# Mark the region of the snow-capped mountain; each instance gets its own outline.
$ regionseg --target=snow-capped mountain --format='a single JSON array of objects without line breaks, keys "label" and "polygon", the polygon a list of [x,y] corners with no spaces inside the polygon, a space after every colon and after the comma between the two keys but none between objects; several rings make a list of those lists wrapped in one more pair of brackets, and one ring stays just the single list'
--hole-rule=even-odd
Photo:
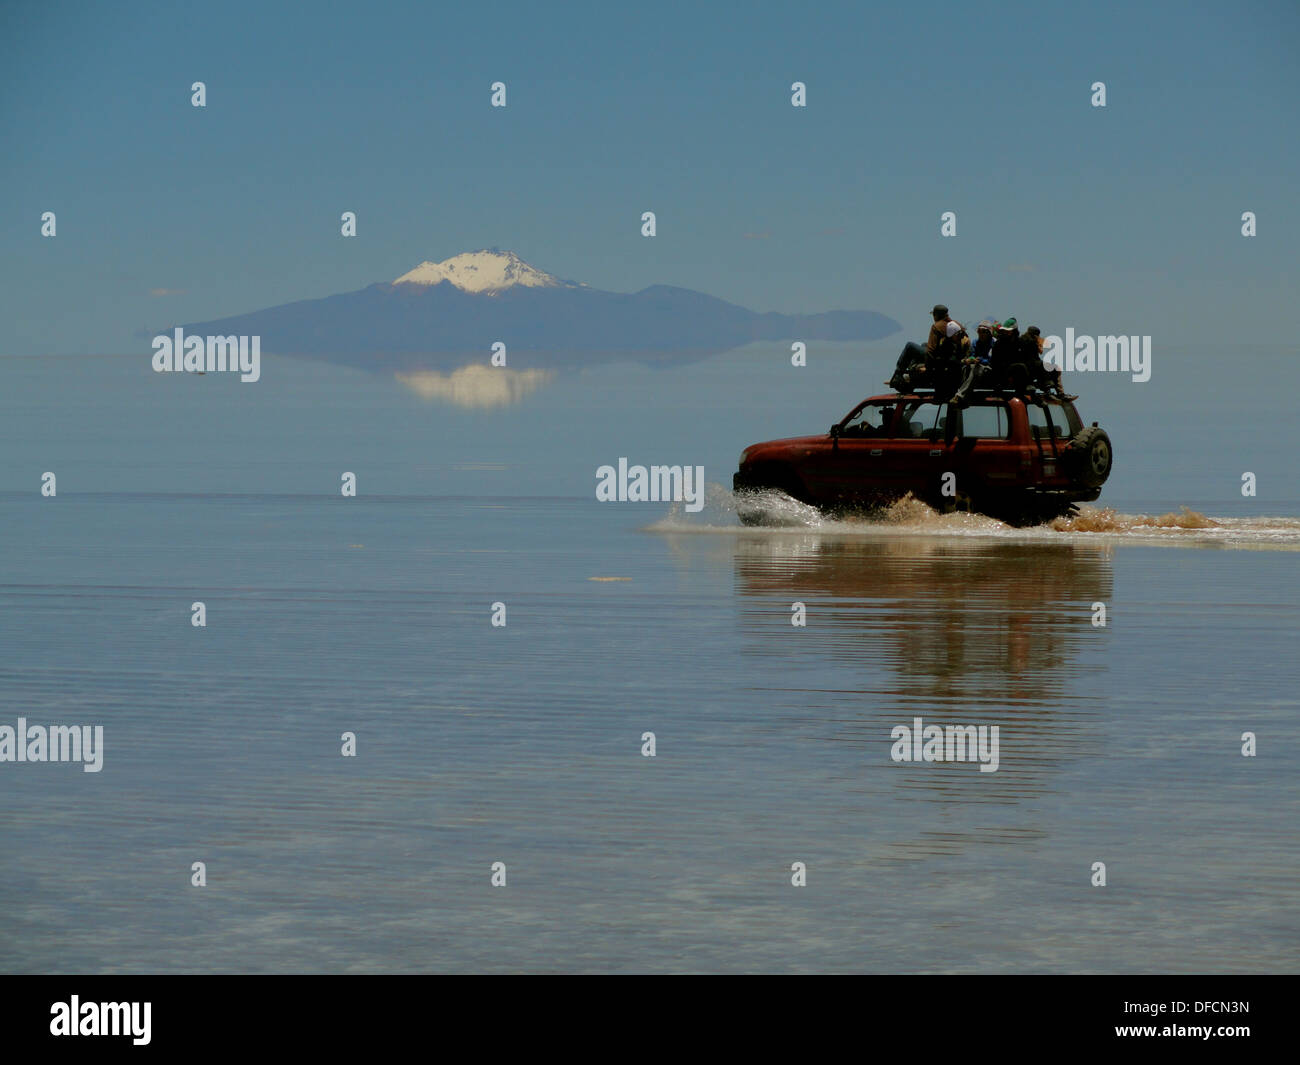
[{"label": "snow-capped mountain", "polygon": [[484,249],[479,251],[463,253],[440,262],[425,261],[396,279],[392,284],[436,285],[446,282],[462,291],[474,293],[495,293],[515,286],[534,287],[558,287],[568,285],[555,277],[528,264],[513,252],[501,252],[496,249]]},{"label": "snow-capped mountain", "polygon": [[262,353],[318,358],[375,371],[446,371],[470,364],[487,364],[495,343],[506,344],[508,368],[548,370],[599,364],[624,359],[660,364],[695,361],[755,341],[858,341],[879,339],[900,331],[897,321],[872,311],[836,311],[807,315],[759,313],[693,290],[657,284],[635,293],[617,293],[558,278],[527,263],[513,253],[492,249],[460,254],[440,262],[426,261],[392,282],[378,282],[358,291],[278,306],[212,322],[184,324],[187,334],[260,335]]}]

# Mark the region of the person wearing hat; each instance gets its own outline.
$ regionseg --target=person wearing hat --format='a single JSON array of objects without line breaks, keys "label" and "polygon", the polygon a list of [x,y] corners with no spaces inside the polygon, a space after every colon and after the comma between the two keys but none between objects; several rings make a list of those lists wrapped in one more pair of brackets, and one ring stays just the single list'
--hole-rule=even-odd
[{"label": "person wearing hat", "polygon": [[957,407],[966,406],[969,394],[976,384],[985,380],[990,372],[991,357],[994,344],[994,331],[999,323],[985,318],[977,328],[977,337],[973,346],[961,360],[962,380],[949,402]]},{"label": "person wearing hat", "polygon": [[895,371],[887,385],[897,391],[908,391],[916,384],[925,379],[927,372],[927,360],[937,357],[947,338],[946,326],[950,320],[946,305],[936,304],[931,311],[933,321],[925,347],[909,341],[898,358]]},{"label": "person wearing hat", "polygon": [[970,356],[986,367],[990,365],[992,352],[994,344],[994,335],[999,324],[993,319],[983,319],[977,327],[977,337]]},{"label": "person wearing hat", "polygon": [[949,319],[944,325],[944,338],[934,353],[930,355],[928,365],[933,386],[937,395],[948,396],[956,390],[962,378],[962,362],[970,353],[971,341],[963,325],[959,322]]},{"label": "person wearing hat", "polygon": [[927,355],[933,356],[937,354],[948,336],[947,327],[952,322],[947,306],[937,303],[932,309],[933,323],[930,330],[926,346]]}]

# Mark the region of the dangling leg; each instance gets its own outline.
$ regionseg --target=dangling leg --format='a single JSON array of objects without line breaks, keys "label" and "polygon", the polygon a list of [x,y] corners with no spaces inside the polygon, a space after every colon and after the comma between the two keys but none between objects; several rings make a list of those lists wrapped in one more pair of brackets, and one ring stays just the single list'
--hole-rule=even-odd
[{"label": "dangling leg", "polygon": [[953,405],[960,407],[965,406],[968,402],[969,393],[978,381],[986,376],[985,368],[977,361],[972,360],[967,363],[962,381],[949,401]]},{"label": "dangling leg", "polygon": [[897,391],[907,391],[913,386],[913,369],[924,364],[927,356],[925,348],[913,342],[908,342],[904,347],[898,358],[894,374],[887,383],[889,387]]},{"label": "dangling leg", "polygon": [[1077,395],[1067,394],[1063,387],[1062,372],[1059,368],[1050,370],[1044,368],[1043,375],[1043,390],[1053,392],[1062,400],[1071,401],[1078,399]]}]

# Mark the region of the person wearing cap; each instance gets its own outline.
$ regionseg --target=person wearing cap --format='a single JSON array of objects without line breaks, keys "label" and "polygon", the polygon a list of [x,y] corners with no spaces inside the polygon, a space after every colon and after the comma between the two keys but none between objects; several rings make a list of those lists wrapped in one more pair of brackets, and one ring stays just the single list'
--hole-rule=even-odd
[{"label": "person wearing cap", "polygon": [[977,327],[977,337],[970,356],[986,367],[990,365],[991,356],[994,343],[994,334],[998,326],[997,322],[991,319],[983,319]]},{"label": "person wearing cap", "polygon": [[974,344],[961,361],[962,381],[948,402],[959,407],[966,405],[970,392],[976,384],[985,380],[989,376],[994,339],[993,335],[998,323],[985,318],[977,328],[977,337]]},{"label": "person wearing cap", "polygon": [[931,311],[933,321],[925,346],[909,341],[904,347],[897,361],[895,373],[886,384],[897,391],[910,390],[927,373],[927,360],[937,356],[941,347],[947,339],[946,327],[950,319],[946,305],[936,304]]},{"label": "person wearing cap", "polygon": [[970,339],[963,325],[959,322],[949,319],[944,325],[944,338],[929,359],[928,365],[933,386],[937,395],[950,396],[959,385],[962,374],[962,362],[969,354],[971,347]]},{"label": "person wearing cap", "polygon": [[951,322],[948,308],[941,304],[936,304],[932,309],[933,323],[930,330],[926,346],[926,354],[932,356],[937,354],[948,336],[947,327]]}]

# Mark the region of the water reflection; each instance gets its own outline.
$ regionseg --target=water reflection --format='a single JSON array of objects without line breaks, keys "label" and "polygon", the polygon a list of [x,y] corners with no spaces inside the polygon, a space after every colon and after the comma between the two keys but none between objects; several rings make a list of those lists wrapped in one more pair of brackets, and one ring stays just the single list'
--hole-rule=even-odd
[{"label": "water reflection", "polygon": [[396,380],[422,399],[443,401],[468,409],[487,409],[519,403],[528,395],[549,382],[555,377],[554,371],[535,369],[524,371],[474,364],[463,366],[448,374],[430,370],[421,370],[395,374]]},{"label": "water reflection", "polygon": [[[1092,624],[1092,603],[1112,601],[1113,578],[1109,548],[1083,545],[1006,543],[983,539],[907,535],[853,538],[795,534],[741,534],[733,544],[734,571],[748,653],[788,666],[792,686],[780,690],[803,703],[823,739],[863,747],[868,763],[900,774],[889,779],[903,792],[922,790],[916,797],[1011,803],[1045,790],[1063,765],[1100,748],[1098,713],[1103,709],[1084,681],[1105,663],[1094,651],[1109,634]],[[999,771],[982,775],[974,763],[894,763],[890,758],[890,731],[919,717],[927,724],[999,726],[1001,754]],[[798,630],[788,620],[794,602],[806,605],[807,627]]]}]

